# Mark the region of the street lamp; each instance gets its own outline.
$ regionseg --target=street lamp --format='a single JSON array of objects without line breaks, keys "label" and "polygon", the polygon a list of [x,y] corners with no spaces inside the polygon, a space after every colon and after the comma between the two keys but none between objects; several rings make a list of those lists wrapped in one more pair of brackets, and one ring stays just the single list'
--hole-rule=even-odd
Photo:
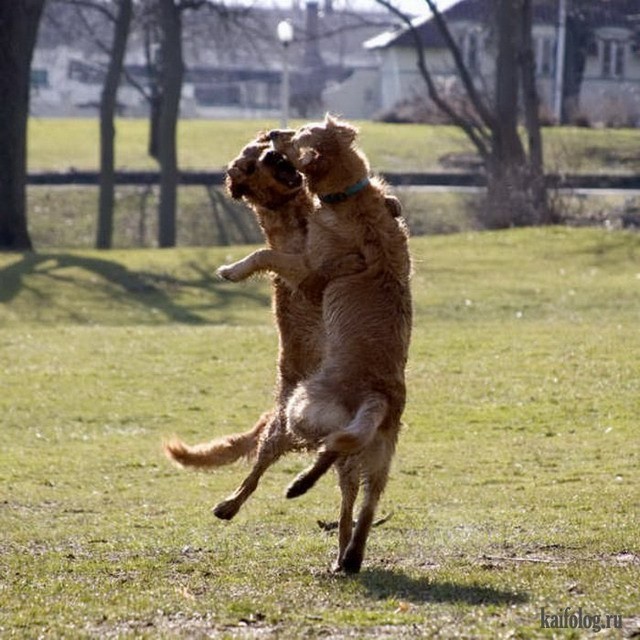
[{"label": "street lamp", "polygon": [[284,20],[277,25],[277,37],[283,47],[283,61],[281,91],[281,128],[287,128],[288,124],[289,104],[289,96],[290,86],[289,69],[288,50],[293,38],[293,27],[290,21]]}]

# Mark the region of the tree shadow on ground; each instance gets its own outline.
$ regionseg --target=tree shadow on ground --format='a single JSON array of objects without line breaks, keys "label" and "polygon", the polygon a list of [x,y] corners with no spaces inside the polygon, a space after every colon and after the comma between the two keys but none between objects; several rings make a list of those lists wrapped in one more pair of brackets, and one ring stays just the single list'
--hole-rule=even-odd
[{"label": "tree shadow on ground", "polygon": [[613,233],[603,234],[598,236],[587,246],[576,247],[573,252],[574,255],[585,256],[590,256],[596,266],[616,266],[622,263],[633,263],[637,261],[640,250],[640,233],[630,232]]},{"label": "tree shadow on ground", "polygon": [[370,569],[358,574],[355,578],[365,589],[369,597],[377,599],[395,598],[415,603],[462,603],[472,605],[508,605],[525,603],[529,599],[526,593],[503,590],[476,584],[469,585],[443,581],[426,577],[414,578],[398,570],[376,569]]},{"label": "tree shadow on ground", "polygon": [[[163,314],[167,321],[191,324],[211,324],[204,312],[208,310],[226,308],[242,297],[260,306],[269,306],[271,296],[242,288],[234,288],[218,279],[213,270],[193,262],[186,265],[194,277],[179,277],[158,271],[132,270],[117,261],[64,253],[25,253],[20,255],[20,259],[0,269],[0,303],[9,303],[24,289],[30,291],[44,303],[56,304],[55,298],[47,293],[46,289],[33,287],[26,281],[31,276],[45,277],[54,282],[64,282],[85,290],[101,288],[112,301],[127,307],[147,307],[150,312]],[[176,301],[176,292],[201,293],[198,304],[181,304]],[[67,271],[74,268],[95,276],[88,279]],[[69,309],[69,317],[78,321],[82,319],[73,309]]]}]

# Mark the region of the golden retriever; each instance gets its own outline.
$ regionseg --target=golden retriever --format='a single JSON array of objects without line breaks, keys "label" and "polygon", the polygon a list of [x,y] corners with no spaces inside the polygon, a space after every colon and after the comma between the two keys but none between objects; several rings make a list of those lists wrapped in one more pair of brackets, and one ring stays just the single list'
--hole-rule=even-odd
[{"label": "golden retriever", "polygon": [[[262,415],[250,431],[223,437],[207,443],[190,446],[176,438],[164,444],[165,454],[183,467],[209,468],[231,463],[243,456],[255,457],[255,462],[249,475],[233,494],[214,508],[215,515],[224,519],[231,519],[257,487],[259,479],[269,466],[285,453],[297,449],[309,448],[310,444],[286,430],[284,411],[288,400],[296,385],[315,371],[320,364],[324,340],[321,305],[322,291],[328,280],[364,269],[363,259],[357,254],[351,254],[324,266],[313,274],[300,289],[292,289],[277,275],[273,280],[273,306],[280,337],[275,409]],[[262,135],[246,146],[227,168],[226,188],[233,199],[243,199],[252,207],[270,248],[283,252],[300,254],[305,248],[309,214],[314,208],[314,201],[304,184],[303,179],[286,157],[272,149],[268,136]],[[395,211],[399,205],[395,199],[389,199],[390,210]]]},{"label": "golden retriever", "polygon": [[[314,445],[323,441],[324,450],[314,465],[295,481],[287,494],[291,497],[302,494],[337,460],[343,501],[339,521],[339,551],[336,568],[350,572],[359,572],[376,507],[387,481],[406,399],[405,372],[411,329],[412,312],[409,282],[411,267],[406,227],[399,219],[388,214],[386,186],[377,178],[369,178],[369,165],[363,153],[355,145],[357,130],[347,123],[327,116],[324,122],[308,125],[296,131],[272,131],[270,136],[276,151],[284,153],[306,178],[310,191],[317,195],[324,205],[310,212],[305,251],[295,254],[271,248],[258,250],[242,260],[219,269],[219,275],[235,282],[262,270],[274,271],[295,288],[321,269],[356,253],[364,256],[366,270],[329,281],[324,291],[322,310],[325,339],[320,368],[296,386],[286,405],[287,428],[296,436]],[[353,530],[353,508],[361,480],[365,497]]]}]

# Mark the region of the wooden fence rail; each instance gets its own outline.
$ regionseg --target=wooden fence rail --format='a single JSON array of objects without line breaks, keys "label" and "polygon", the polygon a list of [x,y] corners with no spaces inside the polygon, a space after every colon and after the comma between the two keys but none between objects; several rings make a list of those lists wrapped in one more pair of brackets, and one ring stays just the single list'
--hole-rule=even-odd
[{"label": "wooden fence rail", "polygon": [[[486,187],[486,177],[480,173],[442,172],[390,172],[381,174],[390,185],[400,187]],[[560,189],[627,190],[640,190],[640,175],[626,174],[547,174],[546,179],[549,187]],[[27,181],[29,185],[62,185],[97,186],[99,182],[99,173],[95,171],[70,171],[66,172],[29,172]],[[183,171],[180,175],[180,184],[190,186],[221,186],[224,182],[224,173],[220,171]],[[116,175],[116,185],[154,185],[159,183],[159,173],[154,171],[118,171]]]}]

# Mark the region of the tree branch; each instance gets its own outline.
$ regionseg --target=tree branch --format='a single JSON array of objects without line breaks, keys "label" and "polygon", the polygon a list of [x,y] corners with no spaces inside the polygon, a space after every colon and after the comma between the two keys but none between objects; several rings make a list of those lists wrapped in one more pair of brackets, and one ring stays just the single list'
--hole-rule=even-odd
[{"label": "tree branch", "polygon": [[495,126],[495,119],[493,115],[487,107],[480,95],[477,91],[474,83],[464,62],[459,48],[449,29],[447,24],[442,15],[435,5],[434,0],[425,0],[434,17],[437,26],[441,33],[454,60],[455,65],[461,80],[470,99],[483,122],[487,127],[492,128]]},{"label": "tree branch", "polygon": [[100,13],[110,21],[115,23],[116,17],[107,7],[105,3],[92,0],[53,0],[54,4],[65,4],[70,6],[74,6],[79,9],[82,8],[90,9]]},{"label": "tree branch", "polygon": [[476,147],[482,158],[485,159],[489,157],[489,150],[486,143],[487,139],[486,133],[471,120],[464,118],[440,95],[426,63],[421,37],[419,32],[409,17],[387,0],[375,0],[380,4],[385,7],[404,22],[411,33],[414,39],[418,68],[427,85],[429,96],[441,111],[450,117],[452,121],[464,131]]}]

